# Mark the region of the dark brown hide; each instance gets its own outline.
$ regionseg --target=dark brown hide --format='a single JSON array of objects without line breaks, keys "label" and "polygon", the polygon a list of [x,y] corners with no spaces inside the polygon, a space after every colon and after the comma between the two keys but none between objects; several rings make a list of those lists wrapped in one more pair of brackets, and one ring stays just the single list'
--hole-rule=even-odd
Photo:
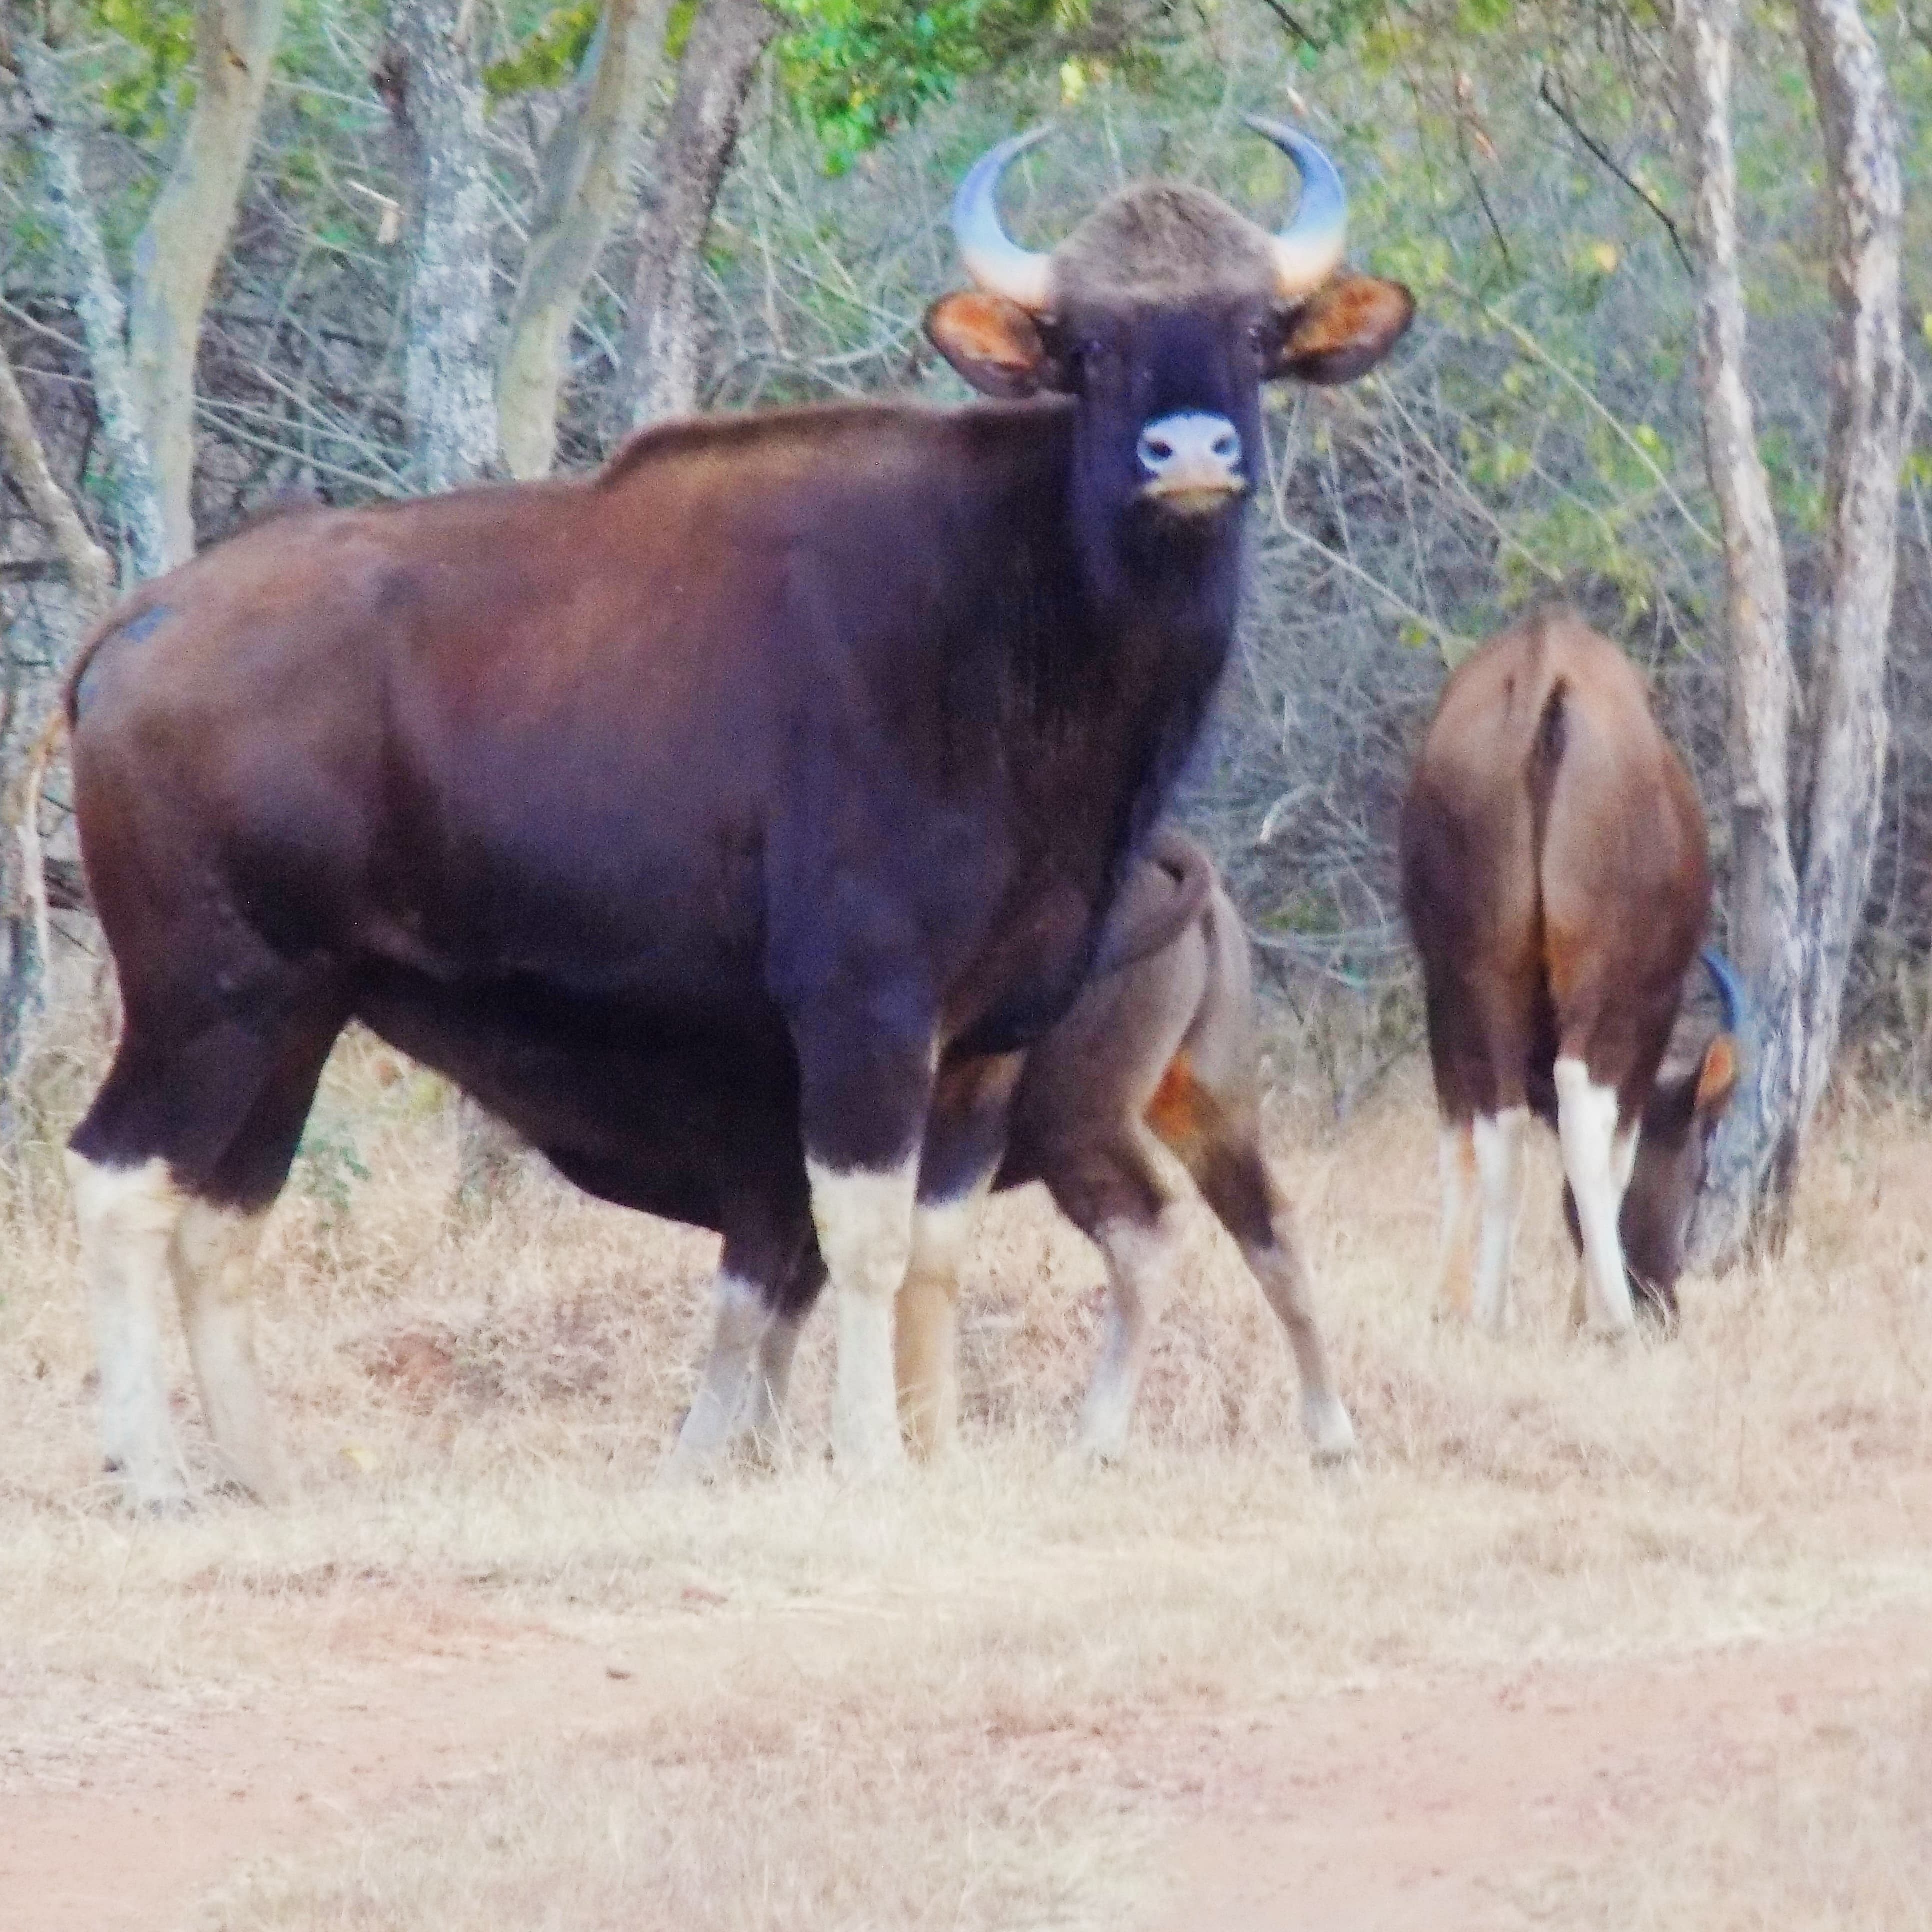
[{"label": "dark brown hide", "polygon": [[[88,1174],[165,1172],[153,1213],[108,1188],[82,1240],[90,1279],[119,1294],[116,1243],[145,1243],[183,1199],[250,1211],[282,1186],[330,1043],[351,1016],[451,1077],[598,1196],[724,1232],[727,1266],[761,1282],[795,1274],[812,1243],[806,1160],[843,1186],[854,1305],[866,1310],[864,1388],[845,1433],[863,1460],[882,1454],[878,1306],[904,1228],[874,1208],[918,1156],[922,1198],[947,1200],[983,1179],[1000,1156],[1004,1088],[996,1064],[1052,1026],[1078,994],[1119,883],[1192,747],[1230,647],[1242,576],[1241,501],[1262,445],[1259,392],[1283,311],[1252,250],[1198,260],[1185,294],[1131,233],[1143,185],[1093,218],[1122,236],[1103,288],[1083,284],[1076,230],[1058,315],[1040,322],[1054,395],[942,411],[883,402],[674,423],[644,433],[596,478],[486,488],[383,508],[302,513],[254,527],[139,591],[89,644],[71,691],[76,809],[89,883],[119,970],[127,1023],[113,1070],[71,1144]],[[1148,426],[1180,419],[1239,430],[1226,490],[1175,510],[1143,488]],[[1384,353],[1408,320],[1406,295],[1352,304],[1358,362]],[[150,1391],[140,1397],[144,1467],[170,1455]]]}]

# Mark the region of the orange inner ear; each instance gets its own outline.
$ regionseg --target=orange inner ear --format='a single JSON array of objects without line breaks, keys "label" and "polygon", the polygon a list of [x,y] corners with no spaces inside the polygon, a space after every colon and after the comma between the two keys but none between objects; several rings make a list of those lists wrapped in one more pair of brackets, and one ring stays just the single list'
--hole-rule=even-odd
[{"label": "orange inner ear", "polygon": [[1043,345],[1032,316],[1007,298],[970,290],[951,295],[934,306],[928,326],[936,346],[955,358],[1022,375],[1033,373],[1043,357]]},{"label": "orange inner ear", "polygon": [[1413,299],[1402,286],[1371,276],[1348,274],[1336,279],[1316,295],[1299,318],[1283,347],[1282,360],[1289,364],[1375,347],[1376,353],[1392,344],[1406,328],[1414,312]]},{"label": "orange inner ear", "polygon": [[1729,1034],[1722,1034],[1714,1039],[1706,1052],[1700,1076],[1694,1102],[1696,1112],[1702,1115],[1720,1112],[1729,1104],[1741,1072],[1736,1040]]}]

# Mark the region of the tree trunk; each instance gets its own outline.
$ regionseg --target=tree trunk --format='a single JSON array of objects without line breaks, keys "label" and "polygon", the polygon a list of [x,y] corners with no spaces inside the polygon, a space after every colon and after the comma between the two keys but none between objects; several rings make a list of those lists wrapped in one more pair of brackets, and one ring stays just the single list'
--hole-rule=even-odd
[{"label": "tree trunk", "polygon": [[[29,1033],[44,1009],[50,950],[46,885],[37,814],[40,777],[51,746],[44,737],[43,721],[56,700],[49,676],[33,692],[8,692],[7,730],[0,730],[0,754],[26,745],[28,754],[10,764],[3,790],[6,840],[0,848],[0,1146],[12,1145],[20,1132],[16,1084]],[[64,565],[83,617],[90,622],[103,614],[112,599],[116,584],[112,561],[90,534],[71,500],[53,476],[28,406],[4,351],[0,351],[0,458]]]},{"label": "tree trunk", "polygon": [[1855,0],[1798,0],[1797,15],[1824,138],[1834,309],[1826,507],[1830,604],[1814,652],[1806,706],[1812,726],[1800,923],[1805,960],[1806,1050],[1798,1120],[1801,1137],[1826,1089],[1838,1041],[1847,968],[1868,895],[1880,825],[1888,728],[1885,680],[1896,567],[1896,544],[1907,382],[1902,338],[1900,277],[1903,202],[1896,118],[1879,53]]},{"label": "tree trunk", "polygon": [[[1898,315],[1899,194],[1896,143],[1882,71],[1852,0],[1799,0],[1825,133],[1834,232],[1833,284],[1839,313],[1832,376],[1831,616],[1816,646],[1805,714],[1813,735],[1798,750],[1810,779],[1793,818],[1791,728],[1797,697],[1789,649],[1784,564],[1745,382],[1744,306],[1738,261],[1730,97],[1738,0],[1676,0],[1673,34],[1684,147],[1694,192],[1700,257],[1699,370],[1708,466],[1725,544],[1732,790],[1731,935],[1754,1006],[1745,1076],[1716,1145],[1694,1245],[1705,1265],[1736,1260],[1754,1234],[1774,1250],[1786,1232],[1799,1154],[1838,1047],[1844,989],[1876,836],[1886,734],[1883,670],[1894,563],[1902,382]],[[1802,854],[1794,853],[1794,825],[1802,823]]]},{"label": "tree trunk", "polygon": [[112,464],[115,502],[121,533],[136,575],[154,576],[168,566],[164,524],[128,358],[125,310],[106,256],[94,210],[85,186],[78,142],[64,112],[64,92],[58,66],[44,46],[23,32],[13,44],[33,125],[31,139],[46,213],[58,236],[75,284],[74,298],[88,355],[96,406]]},{"label": "tree trunk", "polygon": [[763,0],[705,0],[694,20],[681,63],[673,107],[654,158],[654,182],[638,219],[640,245],[624,348],[620,394],[628,399],[632,424],[635,428],[694,410],[698,404],[697,280],[699,261],[722,185],[740,130],[744,106],[760,59],[782,22]]},{"label": "tree trunk", "polygon": [[573,100],[544,152],[541,198],[509,322],[496,392],[502,452],[511,474],[521,477],[546,474],[553,460],[557,408],[568,344],[584,286],[596,266],[625,195],[650,80],[656,70],[664,32],[663,0],[608,0]]},{"label": "tree trunk", "polygon": [[202,322],[213,277],[232,226],[281,29],[284,0],[199,0],[196,98],[178,156],[136,243],[130,303],[129,349],[134,398],[145,428],[160,509],[165,555],[170,566],[185,560],[195,549],[191,500],[195,369]]},{"label": "tree trunk", "polygon": [[4,456],[7,472],[50,538],[88,616],[100,616],[113,599],[115,580],[112,559],[91,535],[69,496],[52,474],[29,407],[3,348],[0,348],[0,454]]},{"label": "tree trunk", "polygon": [[404,379],[417,487],[436,491],[501,472],[490,342],[494,320],[491,268],[492,220],[484,134],[485,100],[474,0],[391,0],[388,42],[374,80],[391,111],[410,189],[412,247]]}]

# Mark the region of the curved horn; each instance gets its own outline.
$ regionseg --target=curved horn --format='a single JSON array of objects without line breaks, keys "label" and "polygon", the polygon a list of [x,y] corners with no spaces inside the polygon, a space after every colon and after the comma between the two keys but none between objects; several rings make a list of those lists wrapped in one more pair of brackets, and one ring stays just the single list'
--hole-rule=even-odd
[{"label": "curved horn", "polygon": [[1735,968],[1714,946],[1700,949],[1700,958],[1708,973],[1719,997],[1725,1030],[1734,1034],[1741,1032],[1748,1006],[1748,998],[1743,981]]},{"label": "curved horn", "polygon": [[1322,148],[1298,130],[1282,123],[1250,114],[1243,117],[1247,126],[1279,148],[1294,164],[1300,178],[1301,192],[1294,220],[1271,238],[1279,292],[1286,300],[1300,301],[1326,280],[1341,262],[1346,234],[1347,196],[1337,170]]},{"label": "curved horn", "polygon": [[1008,238],[1000,221],[996,198],[1000,177],[1012,160],[1046,138],[1051,129],[1043,126],[999,143],[981,157],[963,179],[953,201],[952,223],[968,275],[982,291],[1006,298],[1032,314],[1044,312],[1050,303],[1052,256],[1022,248]]}]

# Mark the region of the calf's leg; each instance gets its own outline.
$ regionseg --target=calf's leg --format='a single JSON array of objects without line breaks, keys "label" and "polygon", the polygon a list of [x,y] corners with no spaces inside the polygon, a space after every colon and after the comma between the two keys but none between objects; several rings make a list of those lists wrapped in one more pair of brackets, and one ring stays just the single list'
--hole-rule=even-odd
[{"label": "calf's leg", "polygon": [[924,1144],[910,1262],[899,1297],[896,1328],[895,1364],[899,1414],[909,1448],[920,1457],[930,1458],[949,1449],[956,1436],[959,1406],[957,1350],[958,1275],[970,1236],[1005,1148],[1010,1102],[1024,1061],[1015,1054],[963,1060],[944,1067],[937,1083]]}]

